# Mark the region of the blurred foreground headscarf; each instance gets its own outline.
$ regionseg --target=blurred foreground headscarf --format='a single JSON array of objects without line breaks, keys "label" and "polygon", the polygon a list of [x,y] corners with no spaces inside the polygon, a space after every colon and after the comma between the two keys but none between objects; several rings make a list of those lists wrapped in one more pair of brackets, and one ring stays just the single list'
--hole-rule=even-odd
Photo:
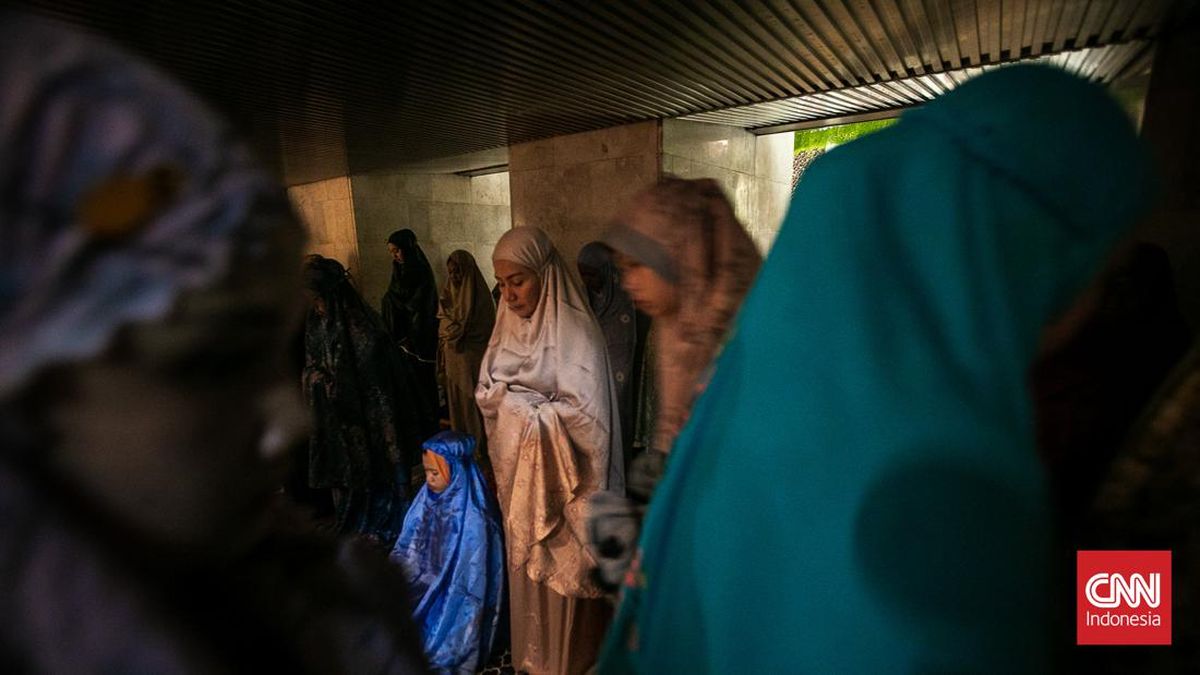
[{"label": "blurred foreground headscarf", "polygon": [[655,373],[658,396],[653,449],[667,453],[688,416],[697,393],[703,389],[705,376],[763,260],[718,183],[711,179],[690,180],[669,178],[639,194],[605,236],[605,243],[653,270],[676,288],[680,304],[676,314],[655,319]]},{"label": "blurred foreground headscarf", "polygon": [[[635,567],[602,661],[601,672],[994,672],[1031,672],[1048,666],[1049,519],[1046,489],[1036,453],[1025,377],[1043,323],[1069,300],[1147,203],[1147,165],[1127,118],[1101,88],[1051,68],[1018,66],[989,72],[902,118],[898,125],[837,149],[816,161],[797,189],[786,220],[708,387],[679,438],[643,529],[641,565]],[[769,467],[762,476],[747,477],[746,466]]]},{"label": "blurred foreground headscarf", "polygon": [[[279,191],[203,105],[155,71],[109,45],[57,25],[0,12],[0,403],[17,402],[39,369],[99,357],[122,326],[164,319],[184,292],[210,288],[225,279],[234,260],[249,265],[265,253],[269,236],[299,229]],[[171,557],[150,561],[117,522],[99,526],[63,486],[8,459],[13,447],[41,443],[3,426],[0,435],[0,612],[11,620],[0,642],[0,667],[11,672],[215,673],[279,669],[291,672],[418,672],[423,664],[403,607],[390,599],[404,596],[403,583],[376,559],[362,556],[352,544],[273,534],[236,561],[187,569],[187,573],[146,572]]]},{"label": "blurred foreground headscarf", "polygon": [[227,273],[235,247],[248,246],[251,259],[263,233],[274,227],[293,226],[281,190],[252,163],[248,152],[202,104],[162,75],[102,43],[85,40],[46,22],[0,13],[0,398],[10,395],[46,365],[84,360],[103,352],[120,326],[164,317],[182,292],[207,286]]}]

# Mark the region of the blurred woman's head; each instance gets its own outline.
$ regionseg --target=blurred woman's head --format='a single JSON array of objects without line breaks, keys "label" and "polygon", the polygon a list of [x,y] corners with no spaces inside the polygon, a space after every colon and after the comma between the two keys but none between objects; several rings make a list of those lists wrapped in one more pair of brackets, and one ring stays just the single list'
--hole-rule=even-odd
[{"label": "blurred woman's head", "polygon": [[668,281],[652,267],[643,264],[636,258],[619,252],[615,257],[619,268],[622,286],[640,310],[653,318],[667,318],[675,315],[679,308],[678,289],[676,285]]},{"label": "blurred woman's head", "polygon": [[[640,193],[618,218],[603,240],[614,250],[624,287],[642,311],[656,318],[674,317],[681,310],[694,317],[710,313],[710,306],[731,304],[719,298],[737,298],[732,304],[734,310],[751,283],[761,260],[743,225],[737,220],[731,204],[718,184],[710,179],[690,180],[668,178]],[[727,322],[730,317],[718,311],[718,320]]]},{"label": "blurred woman's head", "polygon": [[302,236],[280,190],[201,103],[153,70],[102,44],[84,41],[52,25],[26,21],[0,39],[0,189],[0,237],[3,261],[0,289],[0,406],[9,422],[24,429],[25,460],[40,464],[101,517],[137,532],[150,543],[175,549],[229,551],[250,537],[272,488],[271,461],[303,417],[287,386],[283,356],[301,304],[296,275]]}]

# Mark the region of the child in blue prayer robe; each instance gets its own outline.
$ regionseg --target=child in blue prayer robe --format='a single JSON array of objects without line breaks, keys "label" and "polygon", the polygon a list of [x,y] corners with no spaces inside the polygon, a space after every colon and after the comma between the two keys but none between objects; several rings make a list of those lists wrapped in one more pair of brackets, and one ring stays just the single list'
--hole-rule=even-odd
[{"label": "child in blue prayer robe", "polygon": [[501,625],[505,578],[504,545],[498,505],[473,457],[475,437],[455,431],[443,431],[423,443],[426,485],[419,491],[408,512],[390,558],[403,564],[414,600],[414,616],[422,631],[426,653],[432,667],[439,673],[474,673],[487,662]]}]

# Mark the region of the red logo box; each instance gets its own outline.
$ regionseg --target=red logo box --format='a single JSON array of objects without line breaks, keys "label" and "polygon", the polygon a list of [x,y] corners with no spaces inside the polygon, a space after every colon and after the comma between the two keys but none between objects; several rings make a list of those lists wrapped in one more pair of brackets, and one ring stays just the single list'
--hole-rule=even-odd
[{"label": "red logo box", "polygon": [[1077,551],[1077,645],[1171,645],[1171,551]]}]

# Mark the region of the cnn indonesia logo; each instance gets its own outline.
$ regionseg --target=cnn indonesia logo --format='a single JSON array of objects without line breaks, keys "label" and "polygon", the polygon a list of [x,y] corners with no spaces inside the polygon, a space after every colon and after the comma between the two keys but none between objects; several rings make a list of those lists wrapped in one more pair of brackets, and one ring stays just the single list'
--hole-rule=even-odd
[{"label": "cnn indonesia logo", "polygon": [[1171,551],[1077,551],[1077,645],[1171,645]]}]

